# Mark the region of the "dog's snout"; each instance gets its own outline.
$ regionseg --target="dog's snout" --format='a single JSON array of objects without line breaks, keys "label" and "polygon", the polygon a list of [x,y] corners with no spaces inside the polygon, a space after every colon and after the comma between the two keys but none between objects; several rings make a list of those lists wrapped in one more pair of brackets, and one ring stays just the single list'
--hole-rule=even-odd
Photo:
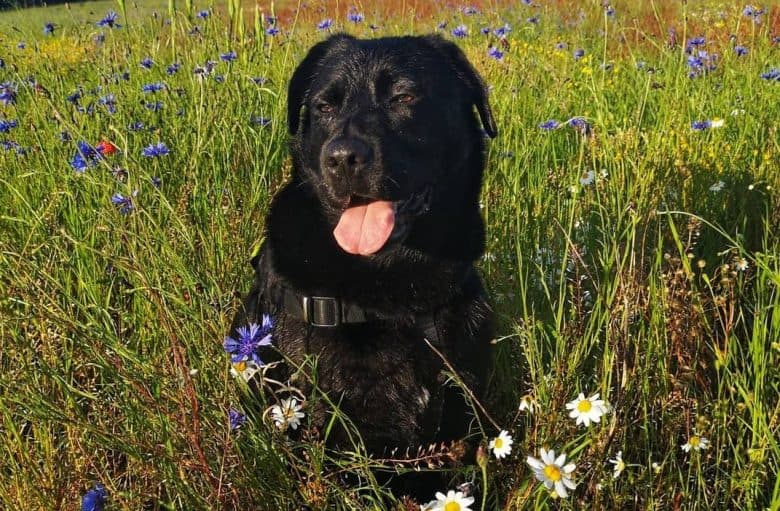
[{"label": "dog's snout", "polygon": [[338,138],[326,145],[323,157],[323,162],[325,167],[329,172],[337,174],[347,173],[351,176],[359,174],[363,170],[371,163],[373,156],[371,148],[367,143],[357,138]]}]

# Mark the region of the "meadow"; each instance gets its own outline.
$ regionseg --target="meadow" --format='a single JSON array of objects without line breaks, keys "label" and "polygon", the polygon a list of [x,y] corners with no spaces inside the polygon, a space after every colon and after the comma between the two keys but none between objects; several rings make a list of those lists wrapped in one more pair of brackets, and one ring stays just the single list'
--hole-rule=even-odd
[{"label": "meadow", "polygon": [[[0,13],[0,510],[104,509],[379,509],[395,499],[374,481],[371,470],[450,470],[453,491],[466,480],[478,491],[470,509],[780,509],[780,65],[780,6],[709,0],[682,2],[540,0],[459,2],[304,2],[202,4],[146,1],[134,3],[99,1]],[[481,403],[490,418],[474,422],[474,441],[484,446],[477,463],[451,467],[438,447],[389,459],[368,459],[357,441],[352,452],[330,453],[304,416],[296,438],[277,428],[264,403],[248,406],[244,379],[234,376],[222,341],[252,273],[248,261],[263,241],[263,220],[270,198],[289,172],[285,110],[287,80],[309,46],[338,30],[366,37],[437,32],[459,44],[486,80],[500,135],[489,143],[482,206],[488,229],[488,250],[479,265],[499,319],[490,394]],[[542,448],[566,454],[575,488],[563,498],[536,479],[527,456],[539,457]],[[605,400],[599,423],[577,424],[566,406],[581,394]],[[510,453],[499,460],[489,446],[502,429],[514,438]],[[421,509],[419,504],[395,500],[395,509]]]}]

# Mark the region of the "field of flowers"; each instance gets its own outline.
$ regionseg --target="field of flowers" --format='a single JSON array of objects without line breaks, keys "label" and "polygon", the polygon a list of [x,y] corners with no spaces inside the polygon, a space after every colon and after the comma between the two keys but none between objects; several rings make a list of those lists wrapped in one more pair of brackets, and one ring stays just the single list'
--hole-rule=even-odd
[{"label": "field of flowers", "polygon": [[[694,2],[541,0],[461,2],[298,2],[208,4],[100,1],[0,13],[0,509],[187,509],[557,509],[780,509],[780,7],[708,0]],[[500,135],[490,142],[482,209],[488,225],[488,252],[479,264],[499,317],[495,370],[484,406],[488,419],[474,425],[474,439],[482,445],[475,464],[452,468],[440,446],[386,460],[329,451],[307,426],[306,399],[247,406],[241,361],[232,366],[223,337],[251,275],[248,260],[262,241],[262,222],[271,196],[287,176],[285,93],[290,72],[312,44],[339,30],[366,37],[437,32],[459,43],[487,81]],[[375,483],[371,469],[422,470],[451,468],[452,483],[421,503],[396,500]]]}]

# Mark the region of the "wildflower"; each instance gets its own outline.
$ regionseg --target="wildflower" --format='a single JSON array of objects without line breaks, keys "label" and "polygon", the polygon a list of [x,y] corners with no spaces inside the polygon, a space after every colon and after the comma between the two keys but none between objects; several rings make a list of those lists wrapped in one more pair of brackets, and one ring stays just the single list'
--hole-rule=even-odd
[{"label": "wildflower", "polygon": [[224,83],[224,76],[222,75],[214,75],[214,81],[217,83]]},{"label": "wildflower", "polygon": [[757,24],[761,22],[761,17],[764,13],[764,9],[758,9],[750,5],[746,5],[743,11],[743,16],[750,18],[752,22]]},{"label": "wildflower", "polygon": [[538,16],[535,16],[528,18],[527,21],[529,24],[538,24],[539,22],[539,18]]},{"label": "wildflower", "polygon": [[490,27],[483,27],[480,29],[480,33],[483,35],[488,35],[492,32],[491,31]]},{"label": "wildflower", "polygon": [[535,400],[530,396],[524,396],[521,400],[519,407],[519,411],[527,410],[529,414],[533,414],[536,406],[537,406]]},{"label": "wildflower", "polygon": [[8,121],[4,119],[0,119],[0,133],[7,133],[18,125],[17,121],[14,120]]},{"label": "wildflower", "polygon": [[[588,186],[592,184],[594,182],[595,178],[595,172],[592,170],[588,170],[584,175],[580,176],[579,181],[582,186]],[[598,422],[597,420],[594,422]]]},{"label": "wildflower", "polygon": [[135,121],[128,125],[128,130],[133,131],[140,131],[144,129],[144,126],[143,122],[139,121]]},{"label": "wildflower", "polygon": [[584,118],[580,117],[575,117],[568,120],[567,123],[569,126],[574,128],[584,135],[589,135],[591,130],[588,122]]},{"label": "wildflower", "polygon": [[541,460],[528,456],[526,462],[533,469],[536,479],[542,482],[549,489],[553,489],[559,497],[564,498],[568,497],[567,488],[572,489],[576,489],[576,484],[572,481],[571,476],[576,467],[574,463],[565,464],[566,458],[566,454],[563,453],[556,458],[554,450],[547,450],[540,448]]},{"label": "wildflower", "polygon": [[350,10],[347,17],[349,21],[356,24],[362,22],[364,19],[364,15],[354,10]]},{"label": "wildflower", "polygon": [[156,112],[162,109],[164,105],[161,101],[157,101],[153,102],[147,102],[143,103],[145,108],[146,108],[151,111]]},{"label": "wildflower", "polygon": [[300,424],[300,420],[306,415],[300,411],[302,409],[302,405],[298,403],[297,398],[289,398],[282,400],[280,405],[276,405],[272,406],[270,412],[276,426],[280,429],[284,430],[288,427],[292,428],[295,431]]},{"label": "wildflower", "polygon": [[154,62],[150,57],[146,57],[140,62],[140,66],[146,69],[151,69],[154,64]]},{"label": "wildflower", "polygon": [[205,9],[200,11],[195,15],[200,19],[204,19],[204,20],[210,16],[210,14],[209,10],[205,10]]},{"label": "wildflower", "polygon": [[573,56],[575,60],[579,60],[581,58],[585,55],[585,50],[581,48],[579,48],[575,50],[574,49]]},{"label": "wildflower", "polygon": [[238,336],[237,340],[230,337],[226,337],[223,342],[223,346],[226,352],[233,355],[231,358],[231,363],[236,363],[246,361],[250,359],[260,366],[265,365],[256,350],[262,346],[269,346],[272,341],[272,337],[273,321],[270,316],[263,314],[261,324],[250,323],[248,327],[241,327],[236,330]]},{"label": "wildflower", "polygon": [[619,451],[614,459],[611,459],[608,461],[614,465],[613,474],[613,479],[618,478],[622,472],[626,467],[625,463],[622,458],[622,451]]},{"label": "wildflower", "polygon": [[104,156],[109,155],[109,156],[114,154],[119,150],[114,144],[106,140],[102,140],[95,146],[95,150],[100,154]]},{"label": "wildflower", "polygon": [[655,474],[659,474],[661,472],[662,468],[662,464],[660,464],[657,462],[652,462],[651,467],[653,471]]},{"label": "wildflower", "polygon": [[611,5],[607,5],[605,9],[605,12],[606,16],[610,17],[614,17],[615,15],[615,10]]},{"label": "wildflower", "polygon": [[468,34],[468,28],[464,25],[457,25],[451,32],[454,37],[459,38],[465,38]]},{"label": "wildflower", "polygon": [[98,99],[98,104],[105,106],[108,113],[112,114],[116,113],[116,97],[112,94],[108,94]]},{"label": "wildflower", "polygon": [[237,59],[237,55],[235,51],[231,51],[224,53],[220,54],[220,59],[225,62],[232,62],[236,60]]},{"label": "wildflower", "polygon": [[263,77],[251,77],[250,79],[257,85],[263,85],[267,80],[267,78]]},{"label": "wildflower", "polygon": [[488,55],[496,60],[502,60],[504,53],[497,48],[493,46],[491,46],[488,50]]},{"label": "wildflower", "polygon": [[603,400],[599,399],[599,392],[586,399],[583,393],[579,393],[578,397],[571,402],[566,404],[566,408],[571,410],[569,416],[576,419],[576,424],[582,424],[587,428],[591,422],[596,423],[600,422],[600,417],[607,412],[607,407]]},{"label": "wildflower", "polygon": [[448,22],[446,21],[442,21],[437,25],[436,30],[444,30],[447,26]]},{"label": "wildflower", "polygon": [[703,36],[700,36],[689,39],[686,45],[686,53],[692,53],[693,49],[706,44],[706,40]]},{"label": "wildflower", "polygon": [[161,185],[161,178],[157,176],[152,176],[150,179],[151,183],[154,187],[159,189]]},{"label": "wildflower", "polygon": [[538,125],[539,128],[546,131],[550,131],[555,129],[559,127],[559,122],[556,120],[552,120],[552,119]]},{"label": "wildflower", "polygon": [[66,131],[61,131],[60,134],[60,141],[63,142],[69,142],[71,139],[71,135]]},{"label": "wildflower", "polygon": [[159,143],[150,145],[143,149],[142,155],[149,158],[153,158],[169,154],[169,150],[166,145],[162,142],[157,142]]},{"label": "wildflower", "polygon": [[506,37],[511,30],[511,26],[507,23],[505,23],[502,27],[496,28],[493,32],[493,34],[497,37],[502,39]]},{"label": "wildflower", "polygon": [[721,128],[725,125],[725,121],[723,119],[719,118],[715,118],[710,121],[710,127],[713,129]]},{"label": "wildflower", "polygon": [[265,30],[265,32],[266,34],[273,37],[279,34],[280,30],[276,27],[270,27]]},{"label": "wildflower", "polygon": [[744,46],[739,45],[734,47],[734,50],[737,56],[739,57],[747,55],[749,51],[745,46]]},{"label": "wildflower", "polygon": [[513,443],[513,437],[505,430],[501,430],[498,436],[489,442],[488,448],[493,450],[494,455],[499,459],[503,458],[511,453],[511,447]]},{"label": "wildflower", "polygon": [[155,93],[162,90],[166,88],[166,84],[159,82],[153,83],[147,84],[142,86],[142,92],[147,93]]},{"label": "wildflower", "polygon": [[13,85],[9,81],[4,83],[0,83],[0,101],[5,105],[16,104],[16,90]]},{"label": "wildflower", "polygon": [[118,207],[121,214],[126,215],[130,213],[134,208],[133,199],[131,198],[137,196],[137,190],[135,190],[131,196],[124,196],[120,193],[115,193],[112,197],[110,201]]},{"label": "wildflower", "polygon": [[267,16],[266,18],[265,16],[265,21],[268,26],[272,26],[276,25],[277,21],[277,17],[271,16]]},{"label": "wildflower", "polygon": [[55,26],[52,22],[48,22],[44,24],[44,26],[43,31],[44,35],[52,35],[54,34]]},{"label": "wildflower", "polygon": [[555,45],[555,49],[558,50],[563,50],[567,48],[567,44],[564,42],[559,42]]},{"label": "wildflower", "polygon": [[116,23],[117,13],[113,11],[109,11],[105,17],[96,23],[97,27],[104,27],[108,26],[110,28],[120,28],[121,26],[120,24]]},{"label": "wildflower", "polygon": [[81,511],[102,511],[108,495],[104,485],[98,483],[91,489],[87,493],[83,495],[82,500]]},{"label": "wildflower", "polygon": [[712,124],[710,120],[706,120],[702,121],[693,121],[691,124],[691,129],[694,131],[703,131],[703,130],[711,128]]},{"label": "wildflower", "polygon": [[468,7],[464,7],[462,11],[464,15],[468,16],[478,14],[478,11],[475,7],[471,6],[466,6]]},{"label": "wildflower", "polygon": [[228,413],[230,425],[230,430],[237,430],[245,423],[247,419],[245,415],[241,413],[236,410],[231,408]]},{"label": "wildflower", "polygon": [[330,18],[327,18],[318,23],[317,28],[319,30],[326,30],[330,29],[333,25],[334,21]]},{"label": "wildflower", "polygon": [[760,75],[762,79],[780,82],[780,68],[774,68],[769,71]]},{"label": "wildflower", "polygon": [[79,173],[86,171],[90,167],[96,164],[97,160],[100,158],[100,154],[92,147],[87,143],[81,140],[77,145],[77,151],[70,163],[72,168]]},{"label": "wildflower", "polygon": [[436,499],[421,507],[421,511],[471,511],[470,505],[474,502],[474,498],[464,496],[463,492],[451,490],[445,495],[440,492],[435,493]]},{"label": "wildflower", "polygon": [[22,41],[18,43],[17,46],[18,49],[23,50],[26,48],[26,43]]},{"label": "wildflower", "polygon": [[105,39],[105,34],[101,32],[101,33],[96,34],[93,38],[93,42],[98,45],[104,43]]},{"label": "wildflower", "polygon": [[749,266],[748,261],[744,258],[739,258],[735,263],[735,267],[738,271],[743,272],[747,270]]},{"label": "wildflower", "polygon": [[178,72],[182,64],[178,63],[173,63],[167,67],[166,72],[168,75],[172,75]]},{"label": "wildflower", "polygon": [[689,438],[687,442],[680,447],[686,452],[688,452],[692,449],[696,451],[707,449],[709,445],[709,440],[704,437],[694,435]]}]

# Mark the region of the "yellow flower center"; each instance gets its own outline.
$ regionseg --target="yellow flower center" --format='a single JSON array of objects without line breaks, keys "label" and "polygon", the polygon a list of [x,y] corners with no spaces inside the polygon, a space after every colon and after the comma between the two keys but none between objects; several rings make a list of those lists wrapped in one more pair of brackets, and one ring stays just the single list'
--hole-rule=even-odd
[{"label": "yellow flower center", "polygon": [[242,372],[246,369],[247,365],[246,362],[241,361],[243,362],[234,363],[234,367],[238,372]]},{"label": "yellow flower center", "polygon": [[494,440],[494,449],[501,449],[503,445],[503,440],[499,437]]},{"label": "yellow flower center", "polygon": [[444,511],[460,511],[461,507],[459,503],[457,502],[451,501],[446,504],[444,508]]},{"label": "yellow flower center", "polygon": [[546,465],[543,470],[544,475],[551,481],[556,482],[560,481],[562,477],[561,474],[561,470],[555,465]]},{"label": "yellow flower center", "polygon": [[700,444],[700,438],[697,436],[692,436],[691,438],[690,436],[689,443],[690,445],[695,448],[699,446]]},{"label": "yellow flower center", "polygon": [[592,409],[592,405],[590,401],[586,399],[586,400],[579,401],[581,402],[577,405],[577,410],[582,413],[586,413],[590,411]]}]

